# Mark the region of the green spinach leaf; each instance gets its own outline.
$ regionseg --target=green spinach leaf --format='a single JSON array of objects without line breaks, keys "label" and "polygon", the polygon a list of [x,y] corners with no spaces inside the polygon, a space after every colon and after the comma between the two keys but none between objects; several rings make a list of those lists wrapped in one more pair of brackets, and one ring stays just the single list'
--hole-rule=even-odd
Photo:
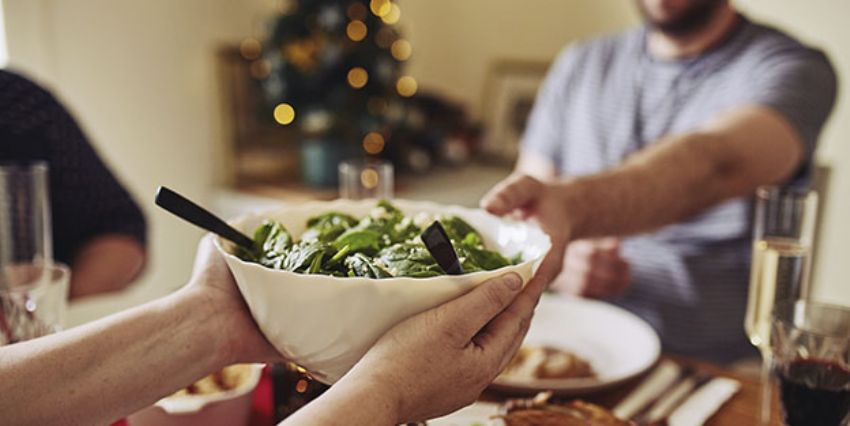
[{"label": "green spinach leaf", "polygon": [[358,223],[356,219],[349,215],[337,212],[329,212],[324,214],[308,219],[307,224],[307,228],[300,239],[305,240],[317,240],[325,242],[331,242]]}]

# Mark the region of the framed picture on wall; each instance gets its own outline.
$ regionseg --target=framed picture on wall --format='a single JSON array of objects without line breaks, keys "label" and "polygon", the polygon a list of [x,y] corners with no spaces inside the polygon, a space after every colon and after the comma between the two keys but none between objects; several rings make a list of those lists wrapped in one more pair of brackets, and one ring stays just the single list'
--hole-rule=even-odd
[{"label": "framed picture on wall", "polygon": [[254,66],[261,61],[252,62],[243,58],[238,45],[228,44],[219,47],[216,52],[216,70],[221,107],[221,125],[226,137],[226,143],[221,153],[222,163],[219,172],[222,181],[228,186],[236,188],[249,187],[260,185],[279,185],[293,183],[298,181],[299,162],[298,139],[294,129],[277,125],[263,106],[263,94],[255,74],[264,71],[259,67]]},{"label": "framed picture on wall", "polygon": [[515,162],[519,149],[519,143],[538,90],[549,67],[549,63],[541,61],[499,60],[491,65],[485,83],[482,104],[484,127],[484,138],[480,149],[485,157],[492,161],[507,163]]}]

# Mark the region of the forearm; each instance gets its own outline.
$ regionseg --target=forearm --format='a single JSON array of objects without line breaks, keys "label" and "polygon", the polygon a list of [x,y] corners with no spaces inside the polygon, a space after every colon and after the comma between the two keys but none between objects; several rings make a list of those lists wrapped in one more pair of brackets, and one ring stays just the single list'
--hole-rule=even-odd
[{"label": "forearm", "polygon": [[227,364],[227,355],[218,349],[225,346],[215,318],[216,314],[199,290],[189,287],[164,298],[74,329],[26,342],[0,348],[0,409],[6,424],[105,424],[153,403],[160,398]]},{"label": "forearm", "polygon": [[734,161],[725,157],[719,136],[708,133],[693,133],[682,136],[671,137],[633,156],[620,166],[602,173],[559,182],[570,221],[571,238],[582,238],[639,233],[683,220],[725,199],[744,195],[752,191],[754,183],[740,174]]},{"label": "forearm", "polygon": [[362,425],[377,426],[393,426],[398,423],[397,412],[398,408],[392,399],[393,395],[386,395],[382,390],[379,383],[375,383],[368,378],[345,377],[319,398],[301,409],[284,421],[280,426],[358,426]]},{"label": "forearm", "polygon": [[780,114],[768,108],[757,106],[743,106],[719,115],[699,131],[666,137],[632,156],[621,166],[605,172],[559,183],[570,219],[568,224],[573,238],[631,234],[650,230],[686,219],[721,201],[750,194],[760,185],[774,184],[787,180],[799,167],[805,156],[803,143],[793,126]]},{"label": "forearm", "polygon": [[72,266],[72,277],[70,297],[74,298],[123,289],[133,281],[140,273],[145,263],[145,249],[134,237],[116,234],[110,234],[98,237],[84,244],[75,257]]}]

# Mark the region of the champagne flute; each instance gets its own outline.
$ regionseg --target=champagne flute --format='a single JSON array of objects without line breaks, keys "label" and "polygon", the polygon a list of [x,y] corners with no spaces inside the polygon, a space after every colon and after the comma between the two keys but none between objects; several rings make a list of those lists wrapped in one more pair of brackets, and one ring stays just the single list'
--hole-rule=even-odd
[{"label": "champagne flute", "polygon": [[817,195],[814,191],[798,188],[762,187],[757,190],[753,242],[752,261],[748,303],[745,321],[745,330],[750,341],[762,354],[762,391],[760,416],[763,424],[769,423],[771,410],[771,378],[772,354],[770,346],[771,323],[775,305],[803,300],[808,296],[812,248],[817,209]]}]

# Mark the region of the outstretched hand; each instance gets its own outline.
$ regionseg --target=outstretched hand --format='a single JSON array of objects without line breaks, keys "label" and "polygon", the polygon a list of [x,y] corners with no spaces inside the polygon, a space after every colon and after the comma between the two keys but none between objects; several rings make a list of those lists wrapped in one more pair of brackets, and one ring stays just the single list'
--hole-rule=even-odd
[{"label": "outstretched hand", "polygon": [[532,281],[543,286],[549,285],[560,273],[571,233],[571,226],[567,209],[567,202],[559,183],[546,183],[525,174],[515,174],[500,182],[483,197],[480,204],[487,211],[498,216],[513,215],[536,222],[550,237],[551,247],[538,268]]}]

